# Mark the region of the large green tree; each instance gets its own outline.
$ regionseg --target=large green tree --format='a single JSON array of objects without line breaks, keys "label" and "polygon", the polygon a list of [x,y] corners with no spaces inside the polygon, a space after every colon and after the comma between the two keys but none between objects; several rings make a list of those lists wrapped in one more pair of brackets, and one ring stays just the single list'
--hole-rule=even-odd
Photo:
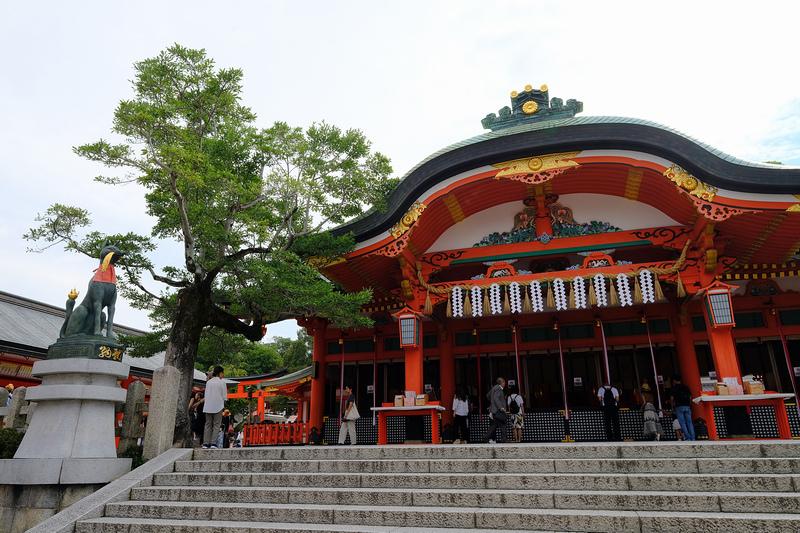
[{"label": "large green tree", "polygon": [[[157,56],[134,64],[133,98],[121,101],[114,112],[112,132],[124,141],[116,143],[103,140],[74,148],[75,154],[127,173],[98,176],[95,180],[115,186],[134,181],[144,188],[147,211],[154,221],[151,235],[110,235],[119,247],[127,251],[118,290],[137,307],[151,310],[160,334],[138,341],[138,353],[150,352],[164,345],[167,365],[178,367],[182,375],[175,440],[189,445],[189,422],[186,414],[198,344],[204,332],[214,327],[256,341],[262,338],[264,324],[302,315],[322,316],[345,328],[368,325],[357,309],[370,297],[366,290],[356,294],[341,294],[311,266],[337,257],[353,247],[352,238],[334,238],[324,229],[361,213],[368,205],[379,208],[394,184],[388,158],[371,150],[371,144],[359,130],[343,130],[321,122],[303,130],[279,122],[267,129],[257,129],[254,113],[240,102],[242,73],[239,69],[218,69],[204,51],[173,45]],[[40,243],[39,250],[63,242],[67,248],[96,258],[104,236],[94,231],[81,237],[78,233],[91,222],[85,209],[55,204],[36,218],[41,224],[24,236]],[[182,248],[182,264],[156,266],[150,258],[156,247],[176,242]],[[156,291],[151,287],[153,281],[164,285]]]}]

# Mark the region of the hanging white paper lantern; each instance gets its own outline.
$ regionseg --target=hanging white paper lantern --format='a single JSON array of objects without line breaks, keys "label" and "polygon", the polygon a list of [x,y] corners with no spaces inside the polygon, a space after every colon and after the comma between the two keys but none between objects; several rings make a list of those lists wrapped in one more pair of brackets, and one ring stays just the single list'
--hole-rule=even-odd
[{"label": "hanging white paper lantern", "polygon": [[522,304],[520,286],[518,282],[514,281],[509,286],[509,291],[510,309],[512,313],[520,313],[522,310]]},{"label": "hanging white paper lantern", "polygon": [[489,298],[491,309],[492,314],[501,314],[502,310],[501,293],[499,284],[495,283],[490,286],[489,294]]},{"label": "hanging white paper lantern", "polygon": [[463,306],[462,289],[459,286],[453,287],[451,295],[452,315],[455,318],[459,318],[463,316]]},{"label": "hanging white paper lantern", "polygon": [[565,310],[568,308],[567,303],[567,297],[566,293],[565,284],[562,279],[559,278],[554,281],[554,296],[557,310]]},{"label": "hanging white paper lantern", "polygon": [[616,277],[617,285],[617,290],[620,303],[622,307],[627,306],[632,306],[633,304],[628,278],[625,274],[621,273]]},{"label": "hanging white paper lantern", "polygon": [[601,274],[596,274],[593,279],[596,301],[597,299],[597,306],[604,307],[608,305],[608,299],[606,287],[605,282],[605,277]]},{"label": "hanging white paper lantern", "polygon": [[655,298],[654,281],[652,273],[645,269],[641,271],[639,276],[640,280],[640,286],[642,294],[642,299],[643,303],[655,303]]},{"label": "hanging white paper lantern", "polygon": [[474,285],[471,290],[471,297],[472,311],[473,317],[481,317],[483,305],[482,306],[481,296],[482,296],[480,287]]},{"label": "hanging white paper lantern", "polygon": [[572,289],[575,296],[575,305],[576,309],[586,309],[586,288],[582,277],[579,276],[574,278],[573,283],[573,287]]},{"label": "hanging white paper lantern", "polygon": [[538,281],[533,281],[530,286],[531,297],[532,301],[532,310],[535,312],[542,312],[544,309],[544,304],[541,285]]}]

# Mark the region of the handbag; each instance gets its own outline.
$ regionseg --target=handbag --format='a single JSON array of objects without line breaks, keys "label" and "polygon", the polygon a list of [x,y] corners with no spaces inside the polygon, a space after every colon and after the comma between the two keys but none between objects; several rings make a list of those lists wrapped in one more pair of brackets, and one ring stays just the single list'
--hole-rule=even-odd
[{"label": "handbag", "polygon": [[360,415],[356,406],[354,402],[351,408],[346,417],[346,420],[350,420],[354,421],[360,418]]},{"label": "handbag", "polygon": [[500,422],[505,423],[508,421],[508,414],[504,411],[499,411],[493,414],[493,416]]}]

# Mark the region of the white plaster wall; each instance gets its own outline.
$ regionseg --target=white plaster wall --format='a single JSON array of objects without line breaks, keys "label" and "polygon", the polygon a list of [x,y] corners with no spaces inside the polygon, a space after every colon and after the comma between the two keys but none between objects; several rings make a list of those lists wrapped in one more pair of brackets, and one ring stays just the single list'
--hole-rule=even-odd
[{"label": "white plaster wall", "polygon": [[[645,228],[677,225],[678,223],[655,208],[648,205],[618,197],[595,194],[570,194],[559,196],[559,203],[570,208],[576,221],[580,223],[587,223],[593,221],[607,222],[623,230],[631,230]],[[515,201],[490,208],[475,214],[448,229],[426,252],[434,252],[469,247],[478,242],[485,236],[495,232],[506,232],[512,230],[514,215],[524,208],[523,201]]]}]

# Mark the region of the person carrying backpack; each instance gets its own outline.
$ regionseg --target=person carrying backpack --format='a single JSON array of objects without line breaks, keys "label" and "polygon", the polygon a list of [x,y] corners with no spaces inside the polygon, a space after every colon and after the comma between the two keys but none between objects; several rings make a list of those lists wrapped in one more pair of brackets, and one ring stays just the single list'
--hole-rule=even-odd
[{"label": "person carrying backpack", "polygon": [[507,400],[510,416],[510,421],[514,430],[515,442],[519,443],[522,442],[522,430],[524,426],[524,400],[519,394],[519,389],[516,385],[510,388],[510,394]]},{"label": "person carrying backpack", "polygon": [[600,399],[603,410],[606,433],[607,440],[612,441],[621,441],[619,414],[619,392],[616,388],[611,386],[608,381],[605,381],[602,387],[598,391],[598,398]]},{"label": "person carrying backpack", "polygon": [[681,377],[676,375],[672,380],[673,385],[671,391],[671,395],[674,408],[674,413],[676,416],[686,441],[695,441],[695,435],[691,410],[691,393],[690,389],[681,383]]}]

